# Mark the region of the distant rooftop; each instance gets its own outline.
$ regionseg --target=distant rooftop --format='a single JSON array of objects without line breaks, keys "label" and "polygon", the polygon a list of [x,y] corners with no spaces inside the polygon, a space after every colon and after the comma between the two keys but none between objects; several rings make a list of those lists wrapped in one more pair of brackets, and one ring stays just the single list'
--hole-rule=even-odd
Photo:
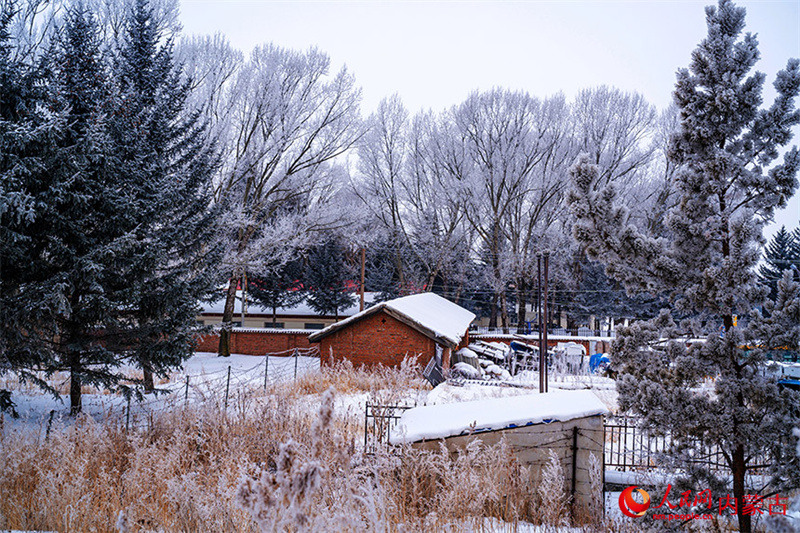
[{"label": "distant rooftop", "polygon": [[[300,304],[292,307],[278,307],[275,315],[284,316],[321,317],[304,299]],[[224,310],[225,300],[225,296],[219,298],[211,303],[201,303],[201,314],[215,314],[222,315]],[[264,307],[257,303],[252,301],[248,295],[246,315],[259,315],[272,316],[272,308]],[[356,303],[339,312],[339,317],[349,317],[359,312],[359,306],[358,295],[356,295]],[[237,289],[234,316],[240,316],[242,311],[242,291]],[[377,293],[367,292],[365,295],[365,305],[369,305],[373,303]]]},{"label": "distant rooftop", "polygon": [[454,347],[460,343],[468,327],[475,318],[473,313],[436,294],[428,292],[403,297],[377,304],[365,310],[309,336],[310,342],[317,342],[323,338],[366,317],[383,310],[391,316],[441,343]]}]

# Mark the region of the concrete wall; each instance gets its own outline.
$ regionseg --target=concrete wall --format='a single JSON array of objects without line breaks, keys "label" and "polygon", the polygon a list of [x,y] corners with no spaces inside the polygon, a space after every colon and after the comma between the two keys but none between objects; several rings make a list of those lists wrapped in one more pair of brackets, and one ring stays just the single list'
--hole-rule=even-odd
[{"label": "concrete wall", "polygon": [[[569,495],[572,487],[573,460],[577,461],[576,466],[574,502],[579,507],[586,507],[593,497],[602,498],[601,494],[592,495],[589,462],[590,454],[594,453],[602,468],[604,451],[603,442],[604,437],[602,416],[593,416],[562,422],[556,422],[478,433],[473,435],[451,437],[444,439],[445,446],[453,453],[463,448],[473,439],[478,439],[488,446],[496,445],[504,438],[521,465],[531,467],[531,473],[534,483],[538,484],[541,477],[541,471],[548,460],[548,450],[552,449],[559,456],[566,481],[565,485]],[[438,451],[441,440],[412,443],[413,448]],[[577,454],[573,454],[573,428],[577,428]],[[599,484],[602,491],[602,479]]]},{"label": "concrete wall", "polygon": [[[311,331],[296,331],[268,330],[233,330],[231,337],[231,353],[247,355],[258,355],[273,354],[297,348],[310,348],[308,337]],[[195,350],[202,352],[217,352],[219,344],[219,334],[210,334],[199,339]]]}]

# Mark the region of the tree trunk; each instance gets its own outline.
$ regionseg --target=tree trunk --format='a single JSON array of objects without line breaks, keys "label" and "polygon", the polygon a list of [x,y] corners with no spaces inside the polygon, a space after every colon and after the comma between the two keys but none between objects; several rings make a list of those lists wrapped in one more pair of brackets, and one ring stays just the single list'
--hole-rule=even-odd
[{"label": "tree trunk", "polygon": [[145,393],[150,393],[154,392],[154,379],[152,370],[147,362],[142,364],[143,376],[143,381],[144,389]]},{"label": "tree trunk", "polygon": [[492,297],[490,312],[489,328],[497,328],[497,316],[498,298],[498,294],[494,293]]},{"label": "tree trunk", "polygon": [[79,354],[70,354],[70,415],[75,416],[81,412],[82,408],[82,393],[81,389],[82,385],[82,381],[80,372],[81,368]]},{"label": "tree trunk", "polygon": [[518,317],[517,333],[522,334],[527,333],[526,324],[527,286],[524,279],[519,279],[517,285]]},{"label": "tree trunk", "polygon": [[238,285],[238,278],[234,277],[229,281],[229,285],[222,320],[222,326],[220,330],[220,335],[218,352],[218,356],[223,357],[229,357],[231,354],[230,343],[232,326],[235,303],[236,289]]},{"label": "tree trunk", "polygon": [[744,513],[745,482],[746,466],[744,445],[738,444],[733,453],[733,490],[736,501],[739,529],[740,533],[751,533],[752,529],[751,516]]},{"label": "tree trunk", "polygon": [[504,335],[509,333],[509,320],[507,306],[507,296],[505,290],[500,293],[500,303],[501,307],[500,311],[501,315],[501,322]]}]

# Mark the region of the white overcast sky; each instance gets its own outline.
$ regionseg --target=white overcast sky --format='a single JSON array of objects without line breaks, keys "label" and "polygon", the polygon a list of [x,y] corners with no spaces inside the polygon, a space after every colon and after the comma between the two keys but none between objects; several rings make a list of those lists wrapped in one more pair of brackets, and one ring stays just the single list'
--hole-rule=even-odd
[{"label": "white overcast sky", "polygon": [[[688,66],[691,52],[706,34],[704,7],[712,0],[617,1],[599,0],[563,1],[343,1],[181,0],[183,35],[224,33],[235,48],[248,52],[259,43],[272,42],[284,47],[304,50],[314,46],[330,55],[335,70],[346,64],[363,90],[362,112],[367,116],[381,99],[397,92],[412,113],[422,109],[440,111],[463,101],[473,90],[486,90],[497,86],[545,97],[561,91],[570,99],[579,89],[603,84],[641,93],[661,110],[670,103],[677,68]],[[757,34],[762,58],[756,68],[767,75],[767,98],[774,94],[771,86],[776,72],[785,66],[788,57],[800,57],[800,0],[755,0],[735,2],[747,8],[746,30]],[[800,221],[800,193],[775,221],[793,229]],[[793,142],[800,143],[800,127]]]}]

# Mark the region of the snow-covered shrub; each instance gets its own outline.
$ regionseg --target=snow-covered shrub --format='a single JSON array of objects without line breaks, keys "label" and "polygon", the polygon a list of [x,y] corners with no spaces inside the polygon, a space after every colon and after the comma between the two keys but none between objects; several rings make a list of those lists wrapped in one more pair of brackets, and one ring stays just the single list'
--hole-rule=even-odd
[{"label": "snow-covered shrub", "polygon": [[565,488],[565,478],[561,462],[557,454],[552,450],[548,450],[548,460],[542,471],[540,483],[537,492],[539,499],[539,513],[544,524],[555,526],[562,526],[568,523],[568,516],[569,502]]}]

